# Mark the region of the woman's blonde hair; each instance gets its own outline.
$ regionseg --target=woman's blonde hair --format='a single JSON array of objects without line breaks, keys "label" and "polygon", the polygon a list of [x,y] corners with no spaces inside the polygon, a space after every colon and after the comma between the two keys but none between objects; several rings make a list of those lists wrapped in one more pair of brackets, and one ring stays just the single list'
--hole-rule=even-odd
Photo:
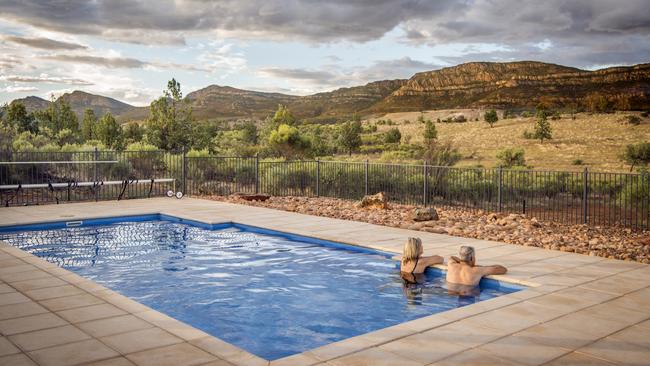
[{"label": "woman's blonde hair", "polygon": [[403,250],[402,261],[406,262],[411,261],[418,259],[423,252],[422,242],[420,238],[409,237],[406,242]]}]

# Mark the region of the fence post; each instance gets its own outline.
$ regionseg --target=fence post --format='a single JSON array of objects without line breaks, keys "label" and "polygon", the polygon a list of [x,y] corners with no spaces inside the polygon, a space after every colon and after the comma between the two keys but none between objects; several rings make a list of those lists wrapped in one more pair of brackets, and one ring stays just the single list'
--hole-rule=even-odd
[{"label": "fence post", "polygon": [[259,153],[256,153],[255,158],[255,194],[259,194]]},{"label": "fence post", "polygon": [[320,195],[320,161],[318,158],[316,161],[316,197],[319,197]]},{"label": "fence post", "polygon": [[583,224],[587,224],[588,220],[588,199],[589,189],[588,191],[589,177],[588,168],[584,168],[583,179],[583,203],[582,207],[583,215]]},{"label": "fence post", "polygon": [[95,187],[94,188],[94,196],[96,203],[98,200],[98,192],[99,186],[97,185],[98,183],[98,168],[97,164],[98,158],[98,149],[95,145],[94,150],[94,157],[93,155],[94,163],[94,170],[93,174],[94,178],[93,179]]},{"label": "fence post", "polygon": [[186,188],[186,181],[187,175],[186,168],[187,162],[186,149],[184,145],[182,148],[182,167],[181,165],[182,173],[182,191],[184,195],[187,195]]},{"label": "fence post", "polygon": [[368,171],[369,163],[368,159],[366,159],[365,164],[365,195],[367,196],[369,192],[368,175]]},{"label": "fence post", "polygon": [[503,169],[500,165],[498,172],[498,179],[499,183],[498,186],[498,212],[502,212],[502,202],[503,174]]},{"label": "fence post", "polygon": [[424,172],[423,181],[423,206],[426,207],[428,202],[427,203],[428,189],[428,163],[425,159],[424,163],[423,174]]}]

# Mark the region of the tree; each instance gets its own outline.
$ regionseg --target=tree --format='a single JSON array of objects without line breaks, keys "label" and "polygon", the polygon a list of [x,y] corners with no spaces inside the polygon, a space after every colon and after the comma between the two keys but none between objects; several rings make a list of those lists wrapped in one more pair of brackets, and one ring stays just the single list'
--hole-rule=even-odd
[{"label": "tree", "polygon": [[[431,140],[422,157],[430,164],[434,166],[452,166],[461,160],[462,156],[455,145],[451,141],[441,142],[437,140]],[[439,173],[442,170],[435,170]]]},{"label": "tree", "polygon": [[98,140],[102,142],[106,146],[111,147],[117,149],[123,147],[123,141],[122,128],[117,122],[110,112],[104,115],[99,121],[96,130],[96,135]]},{"label": "tree", "polygon": [[426,120],[425,126],[424,137],[426,142],[429,143],[433,140],[437,139],[438,135],[437,130],[434,123],[430,120]]},{"label": "tree", "polygon": [[274,115],[271,120],[271,129],[275,130],[282,124],[290,126],[295,126],[297,123],[297,119],[293,115],[289,109],[284,105],[280,104]]},{"label": "tree", "polygon": [[38,131],[38,127],[35,123],[33,115],[27,113],[25,105],[21,102],[14,101],[7,106],[3,115],[3,119],[8,123],[15,126],[18,130],[18,132],[28,131],[29,132],[35,133]]},{"label": "tree", "polygon": [[124,137],[129,144],[142,141],[145,132],[144,128],[139,123],[135,122],[130,122],[125,125],[124,132]]},{"label": "tree", "polygon": [[496,156],[499,162],[498,165],[505,168],[511,168],[515,166],[525,166],[525,154],[523,149],[516,149],[508,148],[510,149],[505,149],[498,152]]},{"label": "tree", "polygon": [[494,124],[498,121],[498,117],[497,112],[493,109],[490,110],[485,112],[484,115],[484,119],[490,126],[492,128]]},{"label": "tree", "polygon": [[351,156],[353,151],[357,149],[362,143],[360,135],[362,131],[362,127],[360,121],[349,121],[341,125],[338,140],[338,144]]},{"label": "tree", "polygon": [[642,142],[640,143],[627,145],[621,159],[630,165],[630,171],[632,171],[635,166],[647,166],[650,162],[650,142]]},{"label": "tree", "polygon": [[150,104],[150,114],[146,124],[148,141],[162,149],[169,150],[177,149],[187,146],[190,141],[190,132],[193,122],[192,109],[188,99],[183,97],[180,84],[174,78],[167,83],[167,89],[162,93],[165,94]]},{"label": "tree", "polygon": [[256,124],[252,121],[245,121],[241,127],[242,133],[242,137],[244,141],[250,144],[257,144],[258,136],[258,129]]},{"label": "tree", "polygon": [[64,129],[69,129],[75,133],[79,133],[79,127],[78,118],[67,101],[62,98],[55,100],[53,98],[47,109],[35,112],[34,116],[37,121],[39,129],[42,127],[47,127],[55,134]]},{"label": "tree", "polygon": [[552,129],[550,123],[547,119],[546,113],[538,113],[538,116],[534,131],[533,137],[536,139],[540,139],[540,142],[543,143],[544,139],[552,139]]},{"label": "tree", "polygon": [[282,156],[288,159],[303,157],[309,154],[309,140],[302,136],[296,127],[283,124],[281,124],[276,130],[272,131],[269,137],[269,147],[274,150]]},{"label": "tree", "polygon": [[384,138],[385,142],[388,143],[398,143],[402,140],[401,139],[402,136],[400,130],[397,128],[391,128],[385,133]]},{"label": "tree", "polygon": [[84,141],[92,140],[96,138],[96,132],[95,132],[97,121],[97,117],[92,109],[88,108],[84,112],[81,128],[81,134]]}]

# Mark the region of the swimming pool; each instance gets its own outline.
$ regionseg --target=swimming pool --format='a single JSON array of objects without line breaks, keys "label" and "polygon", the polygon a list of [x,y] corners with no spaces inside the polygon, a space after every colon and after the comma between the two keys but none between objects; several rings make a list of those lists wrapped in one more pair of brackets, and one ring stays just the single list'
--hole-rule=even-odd
[{"label": "swimming pool", "polygon": [[123,294],[152,308],[173,317],[268,360],[273,360],[357,335],[516,291],[523,287],[492,281],[483,281],[480,295],[462,297],[449,295],[440,271],[428,270],[423,285],[405,286],[400,276],[397,262],[390,259],[392,254],[237,224],[212,225],[160,215],[148,215],[67,223],[56,223],[0,228],[0,239]]}]

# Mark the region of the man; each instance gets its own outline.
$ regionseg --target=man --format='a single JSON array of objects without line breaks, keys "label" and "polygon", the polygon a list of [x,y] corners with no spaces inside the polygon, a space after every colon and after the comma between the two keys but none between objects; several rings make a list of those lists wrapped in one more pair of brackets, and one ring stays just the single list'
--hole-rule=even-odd
[{"label": "man", "polygon": [[483,276],[504,274],[508,271],[506,268],[500,265],[484,266],[477,266],[474,248],[470,246],[461,246],[460,250],[459,257],[452,256],[448,262],[446,280],[451,285],[457,285],[471,287],[477,286]]}]

